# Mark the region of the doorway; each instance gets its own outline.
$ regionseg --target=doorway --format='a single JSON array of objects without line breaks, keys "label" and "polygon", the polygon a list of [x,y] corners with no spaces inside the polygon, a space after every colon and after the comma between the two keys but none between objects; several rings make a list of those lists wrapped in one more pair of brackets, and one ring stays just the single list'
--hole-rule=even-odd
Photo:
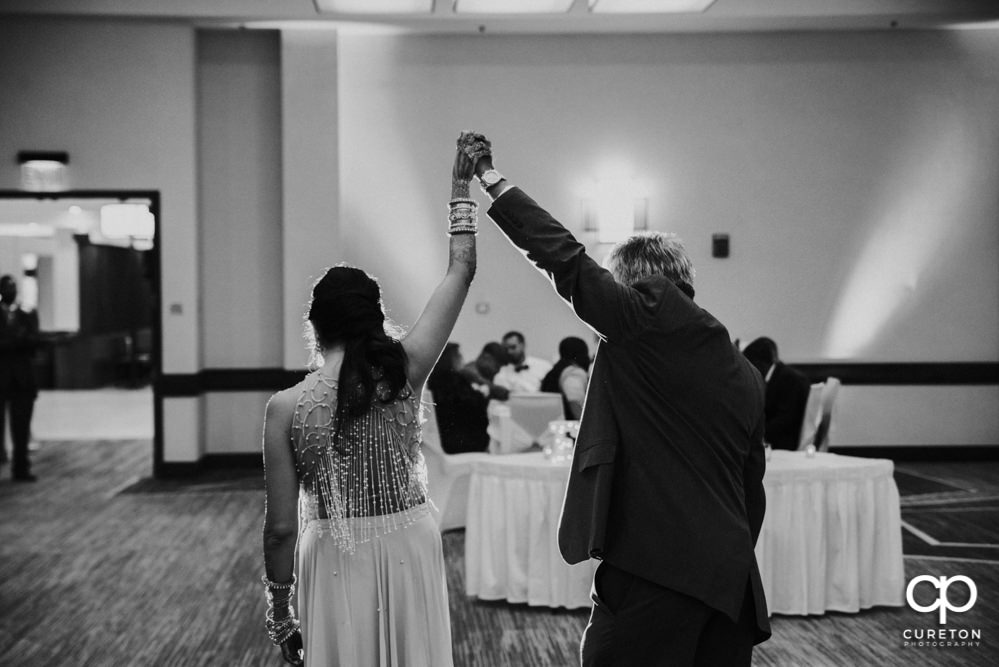
[{"label": "doorway", "polygon": [[81,190],[57,192],[0,191],[0,273],[15,277],[22,306],[37,311],[41,338],[32,362],[40,391],[32,423],[32,448],[43,448],[46,442],[74,440],[148,440],[151,444],[151,472],[155,475],[162,462],[161,396],[158,387],[162,355],[159,253],[160,196],[158,191],[111,191]]}]

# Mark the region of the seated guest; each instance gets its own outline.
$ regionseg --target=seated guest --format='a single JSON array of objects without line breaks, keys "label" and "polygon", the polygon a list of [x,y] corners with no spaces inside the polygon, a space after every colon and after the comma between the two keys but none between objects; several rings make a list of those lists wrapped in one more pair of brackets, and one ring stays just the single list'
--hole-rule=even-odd
[{"label": "seated guest", "polygon": [[532,393],[540,391],[541,381],[553,365],[542,359],[526,356],[526,348],[524,335],[517,331],[511,331],[503,336],[502,342],[508,356],[508,363],[501,368],[495,378],[495,384],[507,388],[512,394],[523,393]]},{"label": "seated guest", "polygon": [[578,420],[581,415],[587,385],[589,365],[591,361],[586,342],[577,337],[566,337],[559,344],[559,360],[542,380],[541,391],[562,393],[565,419]]},{"label": "seated guest", "polygon": [[507,363],[507,354],[501,343],[493,341],[486,344],[476,359],[463,366],[460,371],[463,377],[470,381],[474,387],[486,394],[489,399],[506,400],[509,395],[509,389],[494,384],[494,378],[501,367]]},{"label": "seated guest", "polygon": [[804,414],[810,390],[810,383],[807,377],[799,371],[786,365],[779,360],[776,343],[769,338],[762,337],[752,341],[743,351],[743,355],[759,370],[766,383],[765,404],[765,427],[764,440],[774,448],[794,450],[798,448]]},{"label": "seated guest", "polygon": [[477,389],[459,372],[463,362],[458,343],[448,342],[427,381],[427,386],[433,395],[442,448],[448,453],[486,451],[489,444],[487,406],[489,400],[485,394]]}]

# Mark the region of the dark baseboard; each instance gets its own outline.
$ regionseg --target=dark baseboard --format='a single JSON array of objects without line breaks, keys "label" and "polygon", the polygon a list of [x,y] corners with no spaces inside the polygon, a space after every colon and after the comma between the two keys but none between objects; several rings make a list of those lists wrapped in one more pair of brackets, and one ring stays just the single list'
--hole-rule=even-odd
[{"label": "dark baseboard", "polygon": [[293,386],[305,377],[305,370],[289,370],[277,368],[248,368],[246,369],[205,369],[197,373],[187,374],[162,374],[157,381],[157,388],[163,397],[188,397],[197,396],[209,392],[239,392],[258,391],[275,392]]},{"label": "dark baseboard", "polygon": [[952,362],[930,363],[791,363],[787,364],[804,373],[813,382],[823,381],[829,377],[836,377],[845,385],[978,385],[999,384],[999,363],[989,362]]},{"label": "dark baseboard", "polygon": [[200,462],[158,462],[154,467],[154,477],[157,479],[166,479],[187,478],[196,476],[201,470]]},{"label": "dark baseboard", "polygon": [[234,453],[230,454],[209,454],[204,456],[201,460],[202,469],[215,470],[236,469],[241,470],[256,469],[263,470],[263,461],[261,453]]},{"label": "dark baseboard", "polygon": [[155,467],[154,478],[162,479],[194,478],[210,471],[214,473],[225,471],[243,472],[248,471],[263,471],[263,463],[261,453],[234,453],[232,454],[210,454],[203,456],[198,462],[162,462]]},{"label": "dark baseboard", "polygon": [[830,446],[830,452],[843,455],[874,458],[886,458],[895,461],[999,461],[999,445],[934,445],[924,446],[901,445],[897,446]]},{"label": "dark baseboard", "polygon": [[[956,362],[920,363],[796,363],[788,364],[801,371],[813,382],[822,381],[829,377],[836,377],[845,385],[870,385],[887,386],[910,385],[988,385],[999,384],[999,362]],[[193,397],[209,392],[225,392],[258,391],[275,392],[292,386],[303,378],[306,371],[277,368],[211,368],[188,374],[161,374],[156,381],[158,392],[165,397]]]}]

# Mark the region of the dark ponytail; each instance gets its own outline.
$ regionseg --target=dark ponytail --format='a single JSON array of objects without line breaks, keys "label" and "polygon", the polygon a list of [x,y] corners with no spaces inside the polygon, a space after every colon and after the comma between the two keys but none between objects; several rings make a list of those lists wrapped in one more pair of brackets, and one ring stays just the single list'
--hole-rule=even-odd
[{"label": "dark ponytail", "polygon": [[338,266],[330,269],[314,286],[308,317],[319,345],[327,347],[341,343],[344,347],[344,356],[338,379],[338,399],[335,430],[339,431],[345,420],[358,417],[366,413],[374,400],[388,403],[407,396],[407,358],[401,342],[386,333],[379,286],[375,280],[359,269],[346,266]]}]

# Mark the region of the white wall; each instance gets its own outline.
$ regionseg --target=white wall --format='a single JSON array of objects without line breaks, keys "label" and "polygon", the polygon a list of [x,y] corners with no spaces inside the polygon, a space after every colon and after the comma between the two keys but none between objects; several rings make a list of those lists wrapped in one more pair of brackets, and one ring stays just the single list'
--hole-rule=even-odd
[{"label": "white wall", "polygon": [[[213,204],[199,227],[196,103],[197,53],[193,28],[166,23],[4,18],[0,37],[0,188],[18,187],[17,150],[67,149],[73,187],[159,189],[162,195],[164,371],[190,374],[210,365],[298,367],[304,357],[296,337],[310,277],[340,259],[355,262],[381,278],[391,316],[412,324],[447,265],[445,221],[453,143],[459,130],[473,126],[494,138],[498,167],[576,231],[580,227],[581,184],[615,159],[648,181],[651,226],[683,235],[698,267],[698,300],[744,340],[766,333],[777,340],[787,361],[996,361],[999,356],[999,115],[999,32],[547,37],[539,36],[281,36],[281,202],[275,210],[273,192],[243,229]],[[586,332],[482,216],[479,274],[453,336],[468,355],[512,327],[526,332],[530,353],[550,357],[562,336]],[[206,416],[219,397],[167,400],[166,460],[195,460],[206,451],[258,451],[257,436],[224,441],[229,412]],[[898,432],[892,417],[935,399],[866,387],[865,403],[884,408],[855,415],[859,435]],[[982,436],[945,410],[924,409],[915,416],[933,422],[933,439],[947,445],[999,440],[994,430]],[[259,72],[231,93],[273,109],[268,72]],[[255,275],[226,251],[245,233],[249,260],[268,264]],[[710,238],[715,231],[733,235],[730,259],[710,259]],[[249,183],[272,183],[273,175],[240,164],[235,196]],[[273,113],[258,106],[235,133],[273,125]],[[983,395],[975,387],[929,388],[952,402]],[[219,317],[208,326],[199,316],[201,301]],[[237,326],[260,326],[245,343],[234,332]],[[272,304],[277,322],[247,311]],[[251,149],[276,154],[268,136]],[[208,141],[228,153],[221,135],[210,131]],[[249,159],[239,152],[218,158]]]},{"label": "white wall", "polygon": [[200,293],[202,368],[270,368],[282,366],[282,275],[281,110],[278,32],[266,31],[211,31],[197,33],[197,75]]},{"label": "white wall", "polygon": [[[445,264],[444,217],[452,142],[460,129],[474,126],[494,139],[497,166],[573,229],[580,227],[580,182],[596,175],[607,161],[618,161],[648,182],[650,225],[680,232],[696,262],[698,301],[727,324],[733,337],[773,336],[790,361],[995,361],[999,355],[999,204],[994,192],[999,176],[999,30],[983,33],[895,33],[657,36],[512,37],[342,36],[340,43],[342,210],[347,256],[381,276],[396,316],[409,323]],[[474,347],[508,328],[523,328],[536,353],[549,352],[572,327],[539,278],[485,225],[479,273],[470,300],[493,306],[488,316],[463,313],[454,337]],[[711,233],[731,233],[732,255],[724,260],[710,258]]]},{"label": "white wall", "polygon": [[303,368],[308,359],[303,332],[303,320],[312,284],[343,250],[340,232],[338,85],[337,35],[331,31],[282,30],[281,42],[283,221],[282,231],[284,352],[283,356],[285,368]]},{"label": "white wall", "polygon": [[194,29],[167,23],[85,21],[4,17],[0,25],[0,188],[19,188],[19,168],[15,158],[18,150],[64,150],[70,152],[69,185],[79,189],[155,189],[161,191],[161,234],[164,340],[163,369],[170,374],[196,372],[199,358],[197,310],[198,302],[195,165]]}]

